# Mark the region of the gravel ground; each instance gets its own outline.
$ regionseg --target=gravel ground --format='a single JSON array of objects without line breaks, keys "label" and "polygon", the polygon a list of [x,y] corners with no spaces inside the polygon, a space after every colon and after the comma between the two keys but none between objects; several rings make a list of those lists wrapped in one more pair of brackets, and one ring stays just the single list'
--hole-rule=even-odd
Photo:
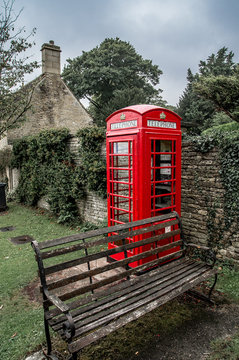
[{"label": "gravel ground", "polygon": [[239,323],[239,306],[234,304],[228,305],[221,305],[217,307],[205,307],[196,321],[189,321],[185,323],[183,327],[176,329],[174,334],[157,339],[154,345],[136,357],[139,360],[183,360],[187,359],[202,360],[207,359],[210,352],[210,342],[218,338],[224,338],[232,335],[238,331]]}]

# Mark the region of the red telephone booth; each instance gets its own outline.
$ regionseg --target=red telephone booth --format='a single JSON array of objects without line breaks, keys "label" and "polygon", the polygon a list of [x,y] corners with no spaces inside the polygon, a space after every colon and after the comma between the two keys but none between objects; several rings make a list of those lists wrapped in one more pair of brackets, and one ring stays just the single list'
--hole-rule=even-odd
[{"label": "red telephone booth", "polygon": [[[124,108],[115,112],[107,118],[107,134],[106,138],[107,160],[107,181],[108,203],[108,225],[111,226],[176,211],[180,214],[181,200],[181,142],[180,117],[175,113],[167,109],[151,105],[137,105]],[[112,256],[116,261],[124,257],[123,253]],[[110,248],[121,245],[121,243],[111,242]],[[128,242],[140,240],[136,237],[127,239]],[[129,250],[127,256],[137,255]],[[166,239],[163,245],[174,240]],[[141,250],[148,250],[149,245]]]}]

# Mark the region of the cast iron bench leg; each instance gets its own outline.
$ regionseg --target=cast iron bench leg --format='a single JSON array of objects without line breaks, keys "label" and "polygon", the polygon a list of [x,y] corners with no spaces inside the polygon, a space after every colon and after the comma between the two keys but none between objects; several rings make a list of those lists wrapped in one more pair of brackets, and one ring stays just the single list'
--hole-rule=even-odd
[{"label": "cast iron bench leg", "polygon": [[207,302],[213,305],[214,305],[214,303],[211,299],[211,295],[214,288],[216,284],[217,280],[217,274],[216,272],[214,282],[209,291],[209,294],[207,296],[195,290],[188,290],[187,293],[192,296],[199,299]]},{"label": "cast iron bench leg", "polygon": [[73,353],[69,359],[70,360],[77,360],[77,353]]},{"label": "cast iron bench leg", "polygon": [[50,360],[59,360],[55,355],[51,353],[52,351],[52,347],[49,328],[48,322],[45,317],[44,315],[44,322],[45,332],[47,344],[47,353],[44,355]]}]

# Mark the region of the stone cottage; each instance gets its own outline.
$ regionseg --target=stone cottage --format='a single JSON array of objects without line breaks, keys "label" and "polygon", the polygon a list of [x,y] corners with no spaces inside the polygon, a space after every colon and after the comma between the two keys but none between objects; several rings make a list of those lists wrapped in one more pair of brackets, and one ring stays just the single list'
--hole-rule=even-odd
[{"label": "stone cottage", "polygon": [[[93,120],[82,104],[77,100],[61,78],[61,61],[60,57],[61,51],[60,47],[55,45],[53,40],[48,43],[43,44],[41,49],[42,55],[42,74],[26,86],[35,86],[31,102],[31,108],[27,111],[26,116],[27,120],[19,128],[8,131],[6,137],[0,141],[0,149],[11,147],[13,140],[20,138],[24,136],[36,134],[43,130],[52,129],[68,128],[73,136],[79,129],[93,124]],[[8,168],[7,172],[9,192],[16,188],[18,181],[18,174],[17,170]]]}]

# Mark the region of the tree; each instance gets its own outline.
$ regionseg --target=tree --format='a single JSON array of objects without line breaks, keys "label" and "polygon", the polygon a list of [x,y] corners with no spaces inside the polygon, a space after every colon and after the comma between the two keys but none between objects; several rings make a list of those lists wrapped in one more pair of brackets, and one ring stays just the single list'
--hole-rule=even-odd
[{"label": "tree", "polygon": [[187,86],[182,96],[180,97],[177,111],[179,115],[183,118],[184,122],[192,124],[195,132],[199,132],[211,117],[214,111],[214,108],[210,101],[201,99],[193,89],[193,85],[197,78],[199,74],[193,75],[190,69],[188,69],[188,74],[187,78],[188,82]]},{"label": "tree", "polygon": [[28,41],[30,37],[35,34],[35,29],[28,35],[25,34],[26,32],[25,28],[16,29],[16,23],[22,11],[22,9],[16,16],[13,8],[14,0],[1,0],[0,7],[1,7],[0,11],[0,139],[6,131],[19,125],[25,118],[24,116],[30,105],[33,87],[24,87],[22,86],[25,74],[29,74],[38,66],[37,62],[29,62],[29,56],[24,56],[25,52],[35,44]]},{"label": "tree", "polygon": [[[188,71],[188,78],[187,76],[188,83],[183,95],[179,98],[178,111],[179,115],[182,116],[185,121],[195,123],[200,131],[203,130],[211,126],[214,118],[217,112],[223,111],[222,102],[222,97],[225,95],[228,100],[229,91],[228,93],[229,87],[225,84],[230,83],[230,77],[234,76],[237,66],[233,61],[234,52],[228,52],[228,48],[224,47],[218,50],[217,55],[213,54],[208,57],[207,61],[199,61],[199,72],[193,75],[190,69]],[[221,85],[220,92],[215,90],[218,85],[219,81]],[[213,80],[217,79],[217,85]],[[235,87],[234,95],[235,94],[237,90]],[[227,89],[223,90],[224,85]]]},{"label": "tree", "polygon": [[231,120],[239,122],[239,68],[233,75],[227,76],[223,75],[213,76],[215,75],[207,76],[201,76],[194,86],[194,91],[204,99],[208,99],[212,102],[215,107],[216,111],[224,112]]},{"label": "tree", "polygon": [[153,65],[151,60],[147,60],[143,59],[129,42],[122,41],[118,38],[107,38],[98,46],[88,52],[83,52],[81,56],[67,60],[68,65],[64,69],[63,74],[63,78],[76,97],[81,98],[85,97],[91,101],[90,110],[95,120],[98,124],[103,124],[107,116],[119,108],[137,103],[144,103],[165,104],[159,94],[163,91],[154,87],[159,84],[159,78],[162,72],[157,65]]}]

